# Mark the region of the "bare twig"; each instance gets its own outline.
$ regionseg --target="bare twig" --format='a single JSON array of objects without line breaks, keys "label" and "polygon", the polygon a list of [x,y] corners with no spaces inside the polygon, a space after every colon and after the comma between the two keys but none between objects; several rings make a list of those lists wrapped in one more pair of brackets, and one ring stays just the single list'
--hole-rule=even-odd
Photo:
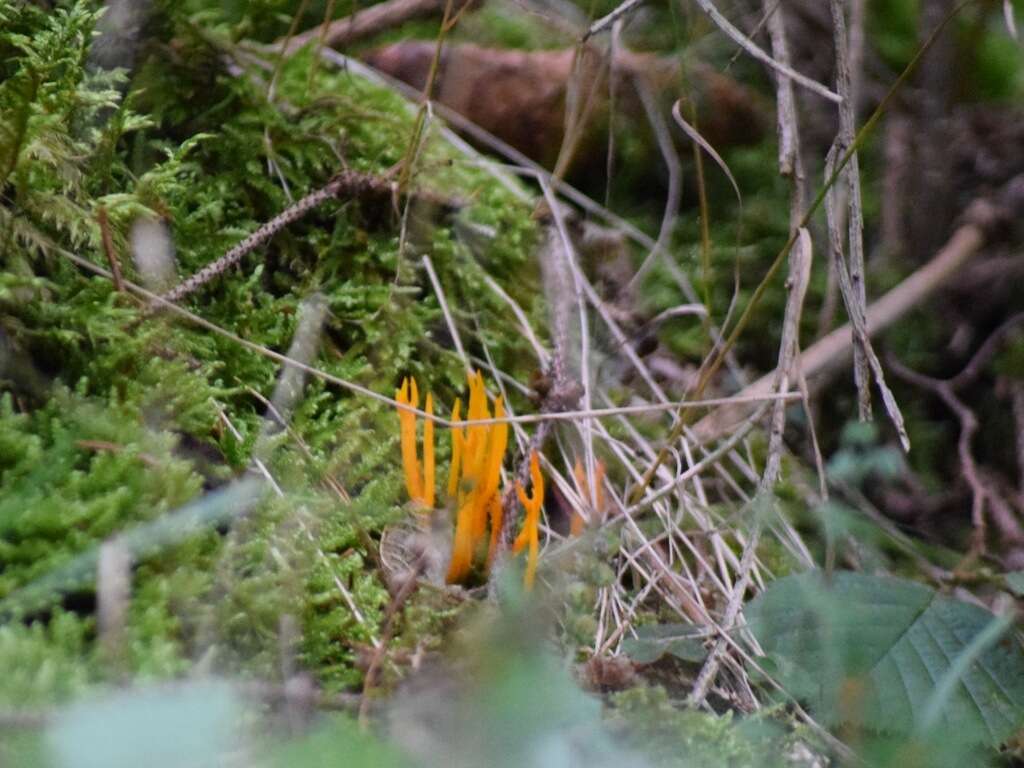
[{"label": "bare twig", "polygon": [[[839,220],[833,211],[828,217],[831,243],[842,295],[856,335],[856,344],[854,348],[854,376],[858,393],[858,407],[860,419],[866,421],[871,419],[871,395],[870,390],[871,372],[868,361],[870,342],[863,330],[867,304],[864,280],[863,223],[858,155],[854,150],[843,173],[847,184],[849,264],[842,262],[842,239],[838,232]],[[832,175],[834,159],[851,149],[855,136],[855,110],[851,98],[851,82],[848,35],[846,29],[845,13],[841,0],[830,0],[836,63],[837,90],[844,100],[839,104],[839,132],[826,171],[827,175]],[[827,213],[835,207],[830,204],[839,188],[834,187],[825,201]],[[848,269],[848,277],[844,282],[843,275]],[[884,379],[880,379],[879,386],[884,388]]]},{"label": "bare twig", "polygon": [[103,248],[112,273],[115,290],[122,293],[124,290],[123,279],[119,259],[114,246],[112,234],[107,211],[104,206],[100,206],[97,212],[97,217],[100,229]]},{"label": "bare twig", "polygon": [[985,503],[989,495],[989,490],[981,478],[971,450],[971,443],[978,426],[977,418],[973,412],[955,393],[949,381],[940,381],[916,372],[906,367],[891,354],[888,361],[894,372],[901,378],[914,385],[932,392],[937,395],[956,416],[960,422],[960,432],[957,445],[958,456],[962,474],[971,491],[972,497],[971,515],[973,527],[973,534],[969,557],[975,557],[984,553],[986,528],[985,515]]},{"label": "bare twig", "polygon": [[[784,75],[776,74],[777,128],[779,143],[779,169],[782,176],[791,179],[792,187],[790,213],[791,228],[797,228],[807,200],[806,180],[803,168],[798,115],[792,81]],[[773,54],[779,62],[788,66],[791,60],[782,4],[774,0],[764,0],[768,31],[771,41]]]},{"label": "bare twig", "polygon": [[345,170],[337,174],[323,187],[305,196],[281,213],[261,226],[220,257],[162,296],[163,301],[175,303],[197,290],[235,265],[245,256],[268,241],[278,232],[304,217],[323,203],[341,196],[347,196],[362,199],[390,200],[394,193],[394,186],[390,181],[380,176],[349,170]]},{"label": "bare twig", "polygon": [[407,574],[404,581],[392,598],[387,607],[384,616],[380,641],[375,650],[364,677],[363,692],[358,714],[360,723],[365,727],[368,723],[369,709],[372,699],[372,693],[377,684],[377,680],[380,668],[385,658],[387,647],[395,631],[396,618],[405,604],[419,586],[419,578],[427,564],[427,555],[421,554],[414,564],[412,571]]},{"label": "bare twig", "polygon": [[609,13],[592,24],[583,35],[581,42],[585,43],[592,37],[598,34],[612,26],[617,21],[630,13],[642,4],[646,0],[626,0]]},{"label": "bare twig", "polygon": [[105,662],[109,665],[113,678],[120,679],[128,672],[126,625],[131,596],[131,555],[115,537],[102,544],[99,550],[97,573],[97,626],[99,643]]},{"label": "bare twig", "polygon": [[983,554],[986,525],[985,515],[986,505],[1006,537],[1012,539],[1021,534],[1021,527],[999,494],[993,482],[982,474],[973,456],[971,443],[979,425],[976,415],[956,394],[957,390],[969,385],[977,378],[1011,332],[1024,323],[1024,313],[1018,313],[1007,320],[991,334],[957,375],[943,381],[912,371],[890,355],[890,363],[897,375],[914,385],[932,392],[951,410],[960,422],[960,431],[957,450],[962,474],[972,493],[972,520],[974,531],[971,555]]}]

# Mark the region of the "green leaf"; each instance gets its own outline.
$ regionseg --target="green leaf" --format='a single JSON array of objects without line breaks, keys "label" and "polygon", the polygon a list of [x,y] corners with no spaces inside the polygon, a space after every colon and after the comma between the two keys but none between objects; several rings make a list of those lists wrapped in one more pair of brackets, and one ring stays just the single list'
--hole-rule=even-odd
[{"label": "green leaf", "polygon": [[1004,637],[997,643],[979,637],[998,619],[982,608],[945,597],[920,584],[894,578],[843,572],[834,574],[831,585],[817,572],[787,577],[776,582],[746,607],[747,625],[774,665],[779,680],[793,695],[805,700],[817,716],[831,723],[847,722],[886,732],[908,733],[921,725],[925,714],[939,709],[937,724],[963,740],[1000,745],[1024,722],[1024,654],[1016,637]]},{"label": "green leaf", "polygon": [[707,650],[700,639],[693,636],[693,625],[674,624],[645,625],[636,629],[637,637],[628,639],[623,642],[623,651],[635,662],[641,664],[653,663],[665,655],[669,655],[686,662],[700,663],[707,657]]}]

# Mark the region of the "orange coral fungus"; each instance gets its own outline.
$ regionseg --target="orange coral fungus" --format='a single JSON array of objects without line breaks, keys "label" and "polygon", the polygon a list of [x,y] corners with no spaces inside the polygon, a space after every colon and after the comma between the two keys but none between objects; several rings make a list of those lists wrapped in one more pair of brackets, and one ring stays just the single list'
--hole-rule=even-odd
[{"label": "orange coral fungus", "polygon": [[[498,543],[494,531],[501,531],[501,503],[498,494],[501,468],[508,439],[508,426],[505,422],[491,425],[475,425],[452,429],[453,461],[448,486],[449,494],[456,503],[457,515],[452,554],[446,579],[450,583],[462,581],[469,573],[480,545],[486,540],[489,515],[492,531],[488,554],[488,563]],[[467,410],[467,420],[481,420],[491,418],[482,374],[478,372],[468,377],[470,393]],[[502,397],[494,400],[494,418],[502,418],[505,414]]]},{"label": "orange coral fungus", "polygon": [[[496,556],[501,537],[503,512],[499,490],[502,464],[508,441],[509,428],[507,423],[462,425],[462,403],[457,399],[452,412],[452,449],[450,470],[446,487],[448,498],[456,510],[455,534],[447,576],[448,583],[462,582],[470,574],[475,563],[485,558],[488,569]],[[415,414],[399,408],[402,456],[407,490],[411,499],[429,509],[435,506],[435,478],[434,423],[428,419],[424,425],[422,467],[417,452]],[[467,420],[486,420],[492,418],[482,374],[476,372],[468,376],[470,394],[466,414]],[[416,380],[406,378],[396,394],[396,401],[402,405],[418,408],[419,396]],[[493,402],[493,418],[502,419],[506,414],[502,398],[498,397]],[[433,398],[428,393],[424,411],[433,414]]]},{"label": "orange coral fungus", "polygon": [[518,553],[528,544],[528,556],[526,570],[524,576],[524,584],[527,590],[531,590],[534,582],[537,564],[539,545],[539,536],[538,532],[540,511],[543,505],[544,497],[544,486],[537,453],[533,451],[530,458],[530,473],[532,485],[532,495],[528,497],[521,483],[516,482],[516,488],[517,494],[526,511],[526,515],[522,529],[513,544],[513,552]]},{"label": "orange coral fungus", "polygon": [[[434,509],[434,422],[427,418],[423,426],[423,464],[422,469],[416,449],[416,415],[399,407],[398,416],[402,438],[402,467],[405,471],[405,487],[409,494],[409,498],[428,509]],[[395,394],[395,400],[402,404],[419,409],[420,401],[420,393],[414,378],[402,379],[402,387]],[[428,394],[424,410],[430,414],[434,414],[434,399]]]},{"label": "orange coral fungus", "polygon": [[[584,468],[581,462],[578,458],[573,469],[577,487],[580,491],[585,504],[589,509],[591,515],[590,519],[593,520],[595,513],[599,518],[604,515],[605,503],[603,484],[605,475],[604,463],[600,460],[596,462],[593,493],[587,480]],[[581,534],[585,526],[585,519],[575,510],[571,513],[570,524],[570,535],[577,536]]]}]

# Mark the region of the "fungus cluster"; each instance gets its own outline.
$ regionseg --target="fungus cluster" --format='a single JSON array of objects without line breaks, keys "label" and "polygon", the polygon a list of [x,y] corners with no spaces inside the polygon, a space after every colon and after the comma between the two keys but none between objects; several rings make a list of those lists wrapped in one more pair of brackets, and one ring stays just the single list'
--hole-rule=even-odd
[{"label": "fungus cluster", "polygon": [[[490,424],[470,424],[451,428],[451,460],[446,495],[457,511],[451,557],[446,578],[448,583],[463,583],[471,572],[475,563],[482,559],[486,570],[490,569],[498,550],[504,519],[500,489],[502,465],[508,442],[508,424],[503,421]],[[435,475],[434,422],[429,419],[424,420],[422,462],[417,448],[415,412],[399,408],[402,459],[407,491],[411,500],[428,516],[435,507]],[[527,511],[523,526],[513,545],[514,554],[527,547],[528,557],[524,582],[527,589],[533,588],[539,545],[538,525],[544,498],[544,486],[537,455],[535,451],[530,458],[532,495],[528,496],[520,483],[516,483],[517,494]],[[482,373],[476,372],[468,376],[469,393],[466,422],[503,418],[506,414],[501,396],[493,399],[493,416],[488,401]],[[396,393],[396,402],[411,408],[419,408],[419,391],[415,379],[406,378]],[[456,399],[450,420],[456,424],[462,423],[461,400]],[[433,397],[427,393],[423,411],[433,415]]]}]

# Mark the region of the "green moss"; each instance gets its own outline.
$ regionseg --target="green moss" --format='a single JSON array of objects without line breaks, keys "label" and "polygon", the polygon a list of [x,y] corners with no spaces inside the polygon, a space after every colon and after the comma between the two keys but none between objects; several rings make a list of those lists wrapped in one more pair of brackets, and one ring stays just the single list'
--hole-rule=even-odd
[{"label": "green moss", "polygon": [[[65,1],[54,15],[19,5],[0,35],[6,79],[0,86],[0,171],[11,165],[10,180],[0,175],[0,254],[7,268],[0,283],[0,333],[20,366],[0,371],[12,387],[0,403],[0,601],[121,532],[163,515],[236,477],[249,465],[280,365],[220,336],[163,315],[143,316],[144,306],[62,259],[65,250],[105,265],[95,211],[105,206],[126,278],[141,280],[128,256],[130,227],[139,216],[161,219],[173,240],[178,274],[191,275],[344,166],[382,175],[404,158],[416,114],[398,96],[321,64],[311,81],[309,53],[294,57],[280,71],[273,103],[257,70],[253,78],[228,76],[220,61],[233,35],[270,38],[282,22],[280,3],[245,9],[201,3],[159,4],[148,29],[175,44],[146,46],[123,98],[84,73],[96,3]],[[285,497],[261,504],[227,534],[209,530],[143,559],[134,569],[127,635],[131,669],[147,677],[179,676],[202,657],[219,668],[271,679],[279,674],[279,617],[290,613],[302,626],[301,660],[331,689],[360,685],[356,654],[376,636],[390,596],[372,558],[382,529],[405,518],[395,416],[390,408],[313,379],[290,416],[291,432],[274,437],[269,468]],[[297,222],[187,301],[203,318],[271,350],[288,350],[302,301],[317,292],[330,310],[314,365],[328,373],[389,395],[403,375],[416,375],[446,409],[464,388],[463,364],[452,351],[440,306],[417,262],[430,254],[471,355],[490,354],[501,369],[525,380],[534,361],[525,340],[505,333],[511,312],[483,283],[485,270],[536,317],[543,310],[527,256],[535,236],[528,207],[429,129],[413,184],[464,201],[454,214],[417,208],[411,218],[407,251],[399,253],[400,219],[395,211],[341,198]],[[63,695],[92,679],[91,574],[86,568],[75,583],[74,614],[48,613],[49,622],[5,628],[23,655],[35,643],[41,663],[47,653],[81,670],[64,682],[44,676],[39,695]],[[429,596],[413,602],[393,642],[415,646],[444,625],[450,608]],[[487,228],[494,236],[465,244],[456,233],[460,219]],[[69,622],[81,629],[77,642],[56,646],[50,635]],[[356,501],[344,502],[323,488],[328,477]],[[42,45],[67,54],[52,63]],[[72,115],[66,105],[88,105]]]},{"label": "green moss", "polygon": [[28,624],[11,623],[0,626],[0,663],[6,671],[0,691],[0,705],[7,709],[14,708],[38,709],[65,700],[85,690],[88,685],[97,679],[97,670],[90,641],[93,634],[93,621],[59,610],[45,623],[39,621]]},{"label": "green moss", "polygon": [[660,766],[684,766],[694,768],[728,766],[732,768],[765,768],[788,765],[785,755],[797,741],[796,736],[764,716],[737,719],[729,715],[717,715],[673,706],[664,689],[657,687],[638,687],[613,696],[609,717],[612,724],[621,727],[628,743],[634,744]]}]

